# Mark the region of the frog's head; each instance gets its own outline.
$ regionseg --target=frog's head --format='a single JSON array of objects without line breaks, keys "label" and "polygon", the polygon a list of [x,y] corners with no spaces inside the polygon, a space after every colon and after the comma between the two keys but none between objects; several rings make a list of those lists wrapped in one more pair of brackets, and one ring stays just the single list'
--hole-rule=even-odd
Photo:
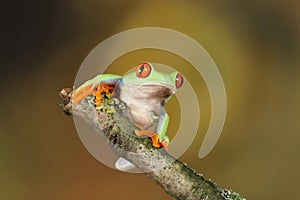
[{"label": "frog's head", "polygon": [[145,62],[144,63],[140,63],[136,68],[136,70],[125,75],[122,79],[123,80],[123,84],[127,85],[131,85],[131,84],[139,86],[144,86],[150,89],[159,88],[164,88],[169,90],[171,94],[174,94],[178,88],[179,89],[183,84],[184,80],[182,75],[176,71],[173,72],[169,74],[163,73],[155,70],[151,63]]}]

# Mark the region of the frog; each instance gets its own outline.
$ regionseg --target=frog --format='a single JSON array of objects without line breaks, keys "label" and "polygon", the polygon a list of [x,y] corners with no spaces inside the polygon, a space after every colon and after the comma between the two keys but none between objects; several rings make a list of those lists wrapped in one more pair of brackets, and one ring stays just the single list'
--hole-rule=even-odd
[{"label": "frog", "polygon": [[[170,140],[166,134],[169,122],[169,115],[165,111],[164,106],[176,92],[184,84],[184,78],[179,72],[175,71],[168,74],[156,70],[150,62],[142,62],[135,67],[135,70],[128,73],[123,76],[112,74],[100,74],[89,80],[84,83],[74,91],[71,99],[73,104],[76,105],[87,96],[91,95],[95,95],[95,103],[96,107],[101,106],[101,94],[105,93],[106,94],[112,93],[113,97],[117,98],[126,104],[129,119],[134,123],[137,128],[134,133],[138,136],[145,136],[151,138],[152,146],[156,148],[162,148],[166,150]],[[121,157],[116,163],[116,167],[121,170],[132,165],[122,158]],[[147,129],[155,124],[154,132]]]}]

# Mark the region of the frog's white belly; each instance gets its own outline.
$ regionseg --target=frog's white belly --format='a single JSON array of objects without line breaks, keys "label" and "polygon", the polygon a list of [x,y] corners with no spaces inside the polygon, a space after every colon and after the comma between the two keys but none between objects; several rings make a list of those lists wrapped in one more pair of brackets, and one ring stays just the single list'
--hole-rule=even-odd
[{"label": "frog's white belly", "polygon": [[129,112],[131,117],[134,122],[135,123],[145,128],[146,129],[155,123],[157,123],[158,120],[161,114],[160,111],[160,105],[154,106],[155,105],[147,106],[142,106],[135,104],[129,104],[128,106]]},{"label": "frog's white belly", "polygon": [[135,123],[145,128],[147,128],[157,122],[161,114],[161,110],[163,105],[165,101],[172,93],[170,89],[165,86],[159,85],[132,85],[134,84],[128,85],[122,85],[120,92],[119,97],[121,101],[125,102],[128,107],[130,116]]}]

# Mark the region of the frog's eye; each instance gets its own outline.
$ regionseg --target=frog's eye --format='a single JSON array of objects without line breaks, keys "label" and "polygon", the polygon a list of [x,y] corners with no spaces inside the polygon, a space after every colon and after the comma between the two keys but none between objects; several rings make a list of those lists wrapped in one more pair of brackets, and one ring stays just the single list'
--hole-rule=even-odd
[{"label": "frog's eye", "polygon": [[139,78],[145,78],[149,76],[151,72],[152,69],[150,64],[148,63],[142,63],[138,65],[136,69],[136,76]]},{"label": "frog's eye", "polygon": [[175,80],[175,84],[177,89],[180,88],[183,84],[184,80],[183,76],[179,73],[177,73]]}]

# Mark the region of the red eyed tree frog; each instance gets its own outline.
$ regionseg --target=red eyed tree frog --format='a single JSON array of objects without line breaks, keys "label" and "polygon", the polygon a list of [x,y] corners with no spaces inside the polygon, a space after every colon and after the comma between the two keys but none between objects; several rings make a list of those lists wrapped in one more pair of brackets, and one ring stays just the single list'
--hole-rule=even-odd
[{"label": "red eyed tree frog", "polygon": [[[101,93],[109,93],[113,91],[113,96],[118,98],[126,104],[128,108],[130,118],[140,130],[135,130],[135,134],[139,136],[147,136],[151,138],[153,147],[162,147],[166,149],[170,140],[166,135],[166,133],[169,121],[169,115],[165,112],[163,107],[166,103],[176,91],[179,88],[183,85],[184,80],[182,75],[175,71],[169,74],[156,71],[152,64],[145,62],[138,65],[135,71],[126,74],[122,77],[118,75],[110,74],[102,74],[98,75],[92,79],[87,81],[77,89],[74,91],[72,98],[72,103],[76,105],[83,99],[89,95],[93,94],[95,97],[95,102],[96,106],[101,106]],[[155,133],[146,130],[154,124],[156,124]]]}]

